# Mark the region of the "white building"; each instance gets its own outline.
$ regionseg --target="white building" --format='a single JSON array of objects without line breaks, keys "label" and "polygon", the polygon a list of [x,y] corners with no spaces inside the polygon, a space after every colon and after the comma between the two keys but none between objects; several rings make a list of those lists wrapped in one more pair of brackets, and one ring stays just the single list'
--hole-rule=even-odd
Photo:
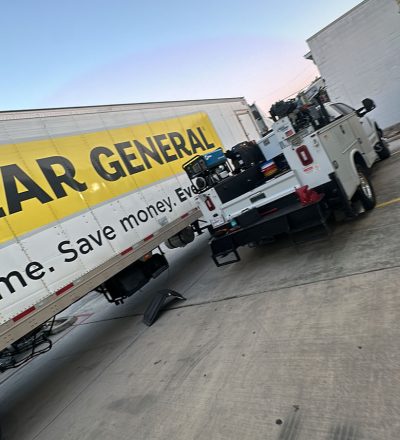
[{"label": "white building", "polygon": [[345,102],[355,107],[360,107],[362,98],[369,97],[375,101],[377,108],[372,115],[379,123],[384,128],[400,122],[400,12],[399,8],[400,0],[365,0],[307,40],[310,51],[305,57],[314,61],[326,83],[328,92],[332,100]]}]

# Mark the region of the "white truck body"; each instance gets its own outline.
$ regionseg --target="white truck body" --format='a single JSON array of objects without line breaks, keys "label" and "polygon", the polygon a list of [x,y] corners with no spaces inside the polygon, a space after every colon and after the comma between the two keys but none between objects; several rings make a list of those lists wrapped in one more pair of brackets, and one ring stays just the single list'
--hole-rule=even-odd
[{"label": "white truck body", "polygon": [[35,110],[0,113],[0,166],[2,179],[0,187],[0,351],[31,331],[198,219],[201,215],[192,198],[190,182],[180,166],[191,156],[222,146],[259,138],[256,123],[244,98],[223,99]]},{"label": "white truck body", "polygon": [[[307,185],[311,189],[320,187],[331,182],[331,177],[334,173],[344,189],[346,197],[350,201],[354,195],[360,183],[355,164],[355,155],[358,154],[367,168],[371,167],[378,157],[374,147],[380,141],[376,132],[365,132],[359,116],[354,111],[346,116],[338,114],[338,118],[319,130],[315,130],[311,127],[296,134],[288,117],[282,118],[273,124],[273,133],[264,138],[259,141],[259,145],[267,161],[280,154],[284,155],[290,169],[265,183],[227,202],[222,203],[215,188],[211,188],[196,197],[204,218],[215,228],[228,224],[245,212],[256,209],[294,193],[296,189]],[[305,146],[310,155],[310,161],[302,161],[302,150]],[[217,209],[210,210],[206,202],[208,197]]]},{"label": "white truck body", "polygon": [[282,234],[295,234],[320,225],[329,232],[327,221],[336,212],[341,210],[346,217],[354,217],[375,207],[376,198],[368,171],[377,159],[384,160],[390,156],[390,151],[375,126],[371,125],[372,130],[364,131],[365,115],[376,107],[369,97],[362,101],[363,106],[358,109],[342,108],[333,103],[322,103],[317,96],[313,105],[303,106],[294,101],[278,102],[271,111],[275,120],[272,127],[273,133],[259,140],[258,145],[251,142],[245,142],[225,152],[215,151],[192,158],[183,167],[192,182],[198,204],[209,227],[212,237],[209,242],[214,262],[218,267],[241,261],[237,249],[246,245],[255,246],[269,242]]},{"label": "white truck body", "polygon": [[365,0],[307,40],[310,50],[306,57],[312,59],[317,66],[326,83],[327,89],[332,101],[350,103],[354,108],[367,94],[377,103],[377,108],[374,112],[374,117],[384,129],[400,122],[400,24],[399,3],[395,0]]}]

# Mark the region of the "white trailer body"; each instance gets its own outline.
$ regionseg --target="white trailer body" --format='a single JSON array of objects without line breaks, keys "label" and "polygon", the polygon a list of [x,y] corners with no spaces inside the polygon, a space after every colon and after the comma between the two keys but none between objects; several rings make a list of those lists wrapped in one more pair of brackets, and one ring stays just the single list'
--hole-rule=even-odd
[{"label": "white trailer body", "polygon": [[395,0],[365,0],[345,14],[311,37],[307,41],[311,52],[305,56],[314,61],[326,83],[327,89],[332,101],[349,103],[355,108],[367,96],[373,99],[377,104],[377,108],[374,112],[374,117],[383,128],[391,126],[400,122],[400,24],[399,3]]},{"label": "white trailer body", "polygon": [[246,101],[242,98],[137,104],[7,112],[0,112],[0,351],[139,259],[199,218],[200,213],[192,199],[190,182],[181,167],[191,156],[259,137],[256,124]]}]

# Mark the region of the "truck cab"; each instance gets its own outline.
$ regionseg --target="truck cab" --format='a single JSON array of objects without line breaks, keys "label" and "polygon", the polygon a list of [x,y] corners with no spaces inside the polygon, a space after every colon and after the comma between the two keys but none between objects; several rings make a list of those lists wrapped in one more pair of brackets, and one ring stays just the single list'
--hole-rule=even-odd
[{"label": "truck cab", "polygon": [[[362,126],[363,131],[368,138],[371,145],[374,145],[374,148],[380,159],[385,159],[391,155],[386,141],[383,136],[383,132],[376,121],[372,117],[364,115],[365,116],[359,116],[360,123]],[[324,105],[332,120],[335,120],[356,112],[357,114],[357,110],[347,104],[339,102],[338,103],[328,102],[324,104]]]}]

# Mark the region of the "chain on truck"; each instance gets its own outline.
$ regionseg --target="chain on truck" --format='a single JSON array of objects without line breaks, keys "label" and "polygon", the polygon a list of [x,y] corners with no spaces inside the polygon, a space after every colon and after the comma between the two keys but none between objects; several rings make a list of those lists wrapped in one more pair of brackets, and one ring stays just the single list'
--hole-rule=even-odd
[{"label": "chain on truck", "polygon": [[194,157],[183,166],[197,195],[196,199],[204,217],[208,222],[212,237],[210,243],[213,260],[218,267],[240,261],[238,247],[246,245],[254,246],[272,241],[279,234],[290,234],[294,240],[295,234],[317,226],[322,226],[328,231],[328,221],[332,214],[341,210],[347,217],[355,217],[362,212],[373,209],[376,201],[369,171],[376,160],[386,158],[391,154],[378,126],[365,115],[376,107],[371,99],[363,99],[363,107],[356,110],[342,103],[326,102],[324,91],[320,89],[304,103],[297,99],[278,102],[271,107],[271,115],[274,121],[271,132],[258,142],[244,142],[236,145],[224,153],[222,149]]}]

